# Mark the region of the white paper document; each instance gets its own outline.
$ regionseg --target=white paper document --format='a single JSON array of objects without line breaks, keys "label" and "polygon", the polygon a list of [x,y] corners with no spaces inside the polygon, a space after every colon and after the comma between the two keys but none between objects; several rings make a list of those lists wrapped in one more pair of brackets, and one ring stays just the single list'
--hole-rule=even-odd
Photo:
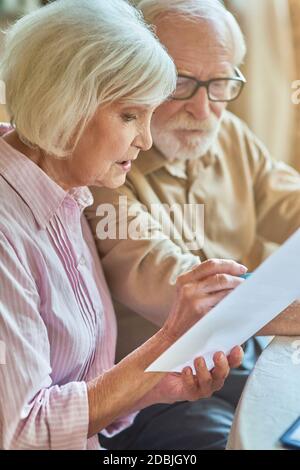
[{"label": "white paper document", "polygon": [[182,372],[183,367],[189,365],[194,369],[192,360],[203,355],[210,370],[213,366],[213,356],[216,351],[224,351],[227,355],[233,347],[242,344],[278,315],[293,302],[300,298],[300,228],[293,236],[259,267],[252,275],[215,307],[148,367],[146,371]]}]

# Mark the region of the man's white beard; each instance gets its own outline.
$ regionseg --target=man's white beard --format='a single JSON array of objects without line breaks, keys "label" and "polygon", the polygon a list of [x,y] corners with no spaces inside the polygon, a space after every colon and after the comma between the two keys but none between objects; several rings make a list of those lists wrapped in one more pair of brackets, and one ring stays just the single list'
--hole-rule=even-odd
[{"label": "man's white beard", "polygon": [[[151,129],[154,145],[165,157],[168,161],[181,160],[191,160],[199,158],[205,155],[211,147],[217,137],[220,127],[222,118],[218,118],[213,114],[205,121],[200,122],[190,118],[185,112],[178,115],[168,122],[167,126],[163,128],[156,127],[154,122]],[[179,136],[177,132],[179,130],[198,130],[204,133],[199,136]]]}]

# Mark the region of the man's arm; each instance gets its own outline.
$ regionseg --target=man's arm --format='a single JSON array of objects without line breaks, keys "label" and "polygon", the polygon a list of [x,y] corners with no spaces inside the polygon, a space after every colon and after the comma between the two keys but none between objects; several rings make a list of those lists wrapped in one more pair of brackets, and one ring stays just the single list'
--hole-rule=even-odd
[{"label": "man's arm", "polygon": [[[200,264],[200,259],[175,243],[164,234],[160,225],[143,206],[141,202],[136,198],[133,191],[127,185],[115,191],[103,188],[93,188],[94,205],[85,212],[95,237],[98,251],[113,298],[122,304],[141,315],[155,325],[161,327],[168,315],[175,295],[175,284],[178,276]],[[136,216],[130,215],[127,219],[128,227],[132,222],[143,221],[144,225],[151,226],[151,230],[141,239],[123,238],[118,237],[120,227],[119,212],[120,196],[126,196],[129,210],[134,209]],[[117,220],[113,220],[113,215],[107,218],[106,229],[113,228],[116,224],[116,236],[111,236],[105,239],[99,239],[103,233],[101,222],[104,218],[97,215],[97,209],[101,204],[105,204],[104,209],[110,207],[116,211]]]},{"label": "man's arm", "polygon": [[274,161],[266,149],[256,137],[246,127],[245,134],[246,145],[248,149],[248,158],[253,184],[257,221],[257,234],[265,240],[281,246],[300,226],[300,174],[291,167],[282,162]]},{"label": "man's arm", "polygon": [[[249,175],[253,182],[253,192],[255,200],[257,227],[257,234],[264,248],[264,258],[268,257],[300,227],[300,174],[291,167],[282,162],[274,161],[265,147],[253,133],[244,124],[243,133],[243,139],[249,167]],[[285,310],[261,330],[256,335],[279,335],[292,336],[300,334],[300,299]],[[241,261],[248,266],[251,259],[247,256]]]},{"label": "man's arm", "polygon": [[274,319],[261,330],[257,334],[257,336],[296,336],[300,335],[300,300],[295,302]]},{"label": "man's arm", "polygon": [[[257,231],[260,237],[269,242],[274,243],[274,247],[279,246],[287,240],[300,226],[300,174],[294,169],[282,162],[275,162],[271,157],[266,149],[254,135],[250,131],[249,144],[249,149],[252,145],[252,150],[249,154],[250,165],[252,172],[257,219]],[[276,335],[289,336],[300,335],[300,300],[291,305],[278,316],[263,328],[258,334],[263,336]]]}]

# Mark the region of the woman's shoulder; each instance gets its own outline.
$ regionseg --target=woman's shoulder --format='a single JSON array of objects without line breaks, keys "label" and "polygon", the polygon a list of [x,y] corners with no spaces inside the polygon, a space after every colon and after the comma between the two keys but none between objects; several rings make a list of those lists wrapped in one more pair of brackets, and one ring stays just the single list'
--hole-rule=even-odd
[{"label": "woman's shoulder", "polygon": [[30,226],[34,221],[32,214],[28,206],[23,199],[21,189],[30,183],[27,181],[23,181],[24,177],[18,170],[13,169],[13,175],[11,175],[13,165],[16,165],[13,161],[13,153],[10,162],[10,155],[9,146],[6,146],[3,137],[7,132],[12,130],[10,124],[0,122],[0,198],[1,202],[0,207],[0,228],[9,224],[12,229],[17,230],[18,226],[23,227]]},{"label": "woman's shoulder", "polygon": [[15,237],[23,235],[27,232],[30,233],[34,228],[36,224],[32,213],[26,203],[11,184],[6,180],[4,175],[0,174],[0,198],[1,202],[0,207],[0,231],[13,233]]},{"label": "woman's shoulder", "polygon": [[39,271],[38,267],[41,263],[43,255],[43,242],[41,232],[38,227],[31,211],[25,202],[10,185],[0,173],[0,198],[1,202],[0,207],[0,257],[2,257],[2,265],[13,266],[17,271],[22,267],[23,272],[27,272],[29,277],[33,279],[39,279]]}]

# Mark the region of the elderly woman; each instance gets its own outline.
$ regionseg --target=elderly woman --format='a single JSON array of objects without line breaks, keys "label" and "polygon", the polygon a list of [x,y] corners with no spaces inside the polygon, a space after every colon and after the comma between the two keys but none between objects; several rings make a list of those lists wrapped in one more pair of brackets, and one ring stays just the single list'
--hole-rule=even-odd
[{"label": "elderly woman", "polygon": [[210,395],[222,386],[230,368],[240,365],[243,353],[236,347],[227,358],[221,351],[215,355],[215,368],[209,373],[202,358],[195,360],[196,375],[189,366],[179,374],[144,373],[145,368],[195,322],[242,281],[239,277],[247,269],[231,261],[211,261],[180,277],[174,305],[163,328],[146,343],[115,366],[116,325],[111,300],[88,227],[81,211],[93,201],[86,185],[98,185],[114,188],[124,183],[127,172],[140,150],[151,147],[150,120],[154,110],[173,90],[176,76],[173,62],[132,6],[122,0],[59,0],[22,19],[14,25],[7,35],[6,50],[1,66],[1,75],[6,84],[8,109],[15,129],[0,139],[0,290],[0,339],[6,350],[5,363],[0,366],[0,448],[8,449],[100,449],[97,432],[110,436],[129,426],[139,410],[154,403],[171,403],[181,400],[194,400]]}]

